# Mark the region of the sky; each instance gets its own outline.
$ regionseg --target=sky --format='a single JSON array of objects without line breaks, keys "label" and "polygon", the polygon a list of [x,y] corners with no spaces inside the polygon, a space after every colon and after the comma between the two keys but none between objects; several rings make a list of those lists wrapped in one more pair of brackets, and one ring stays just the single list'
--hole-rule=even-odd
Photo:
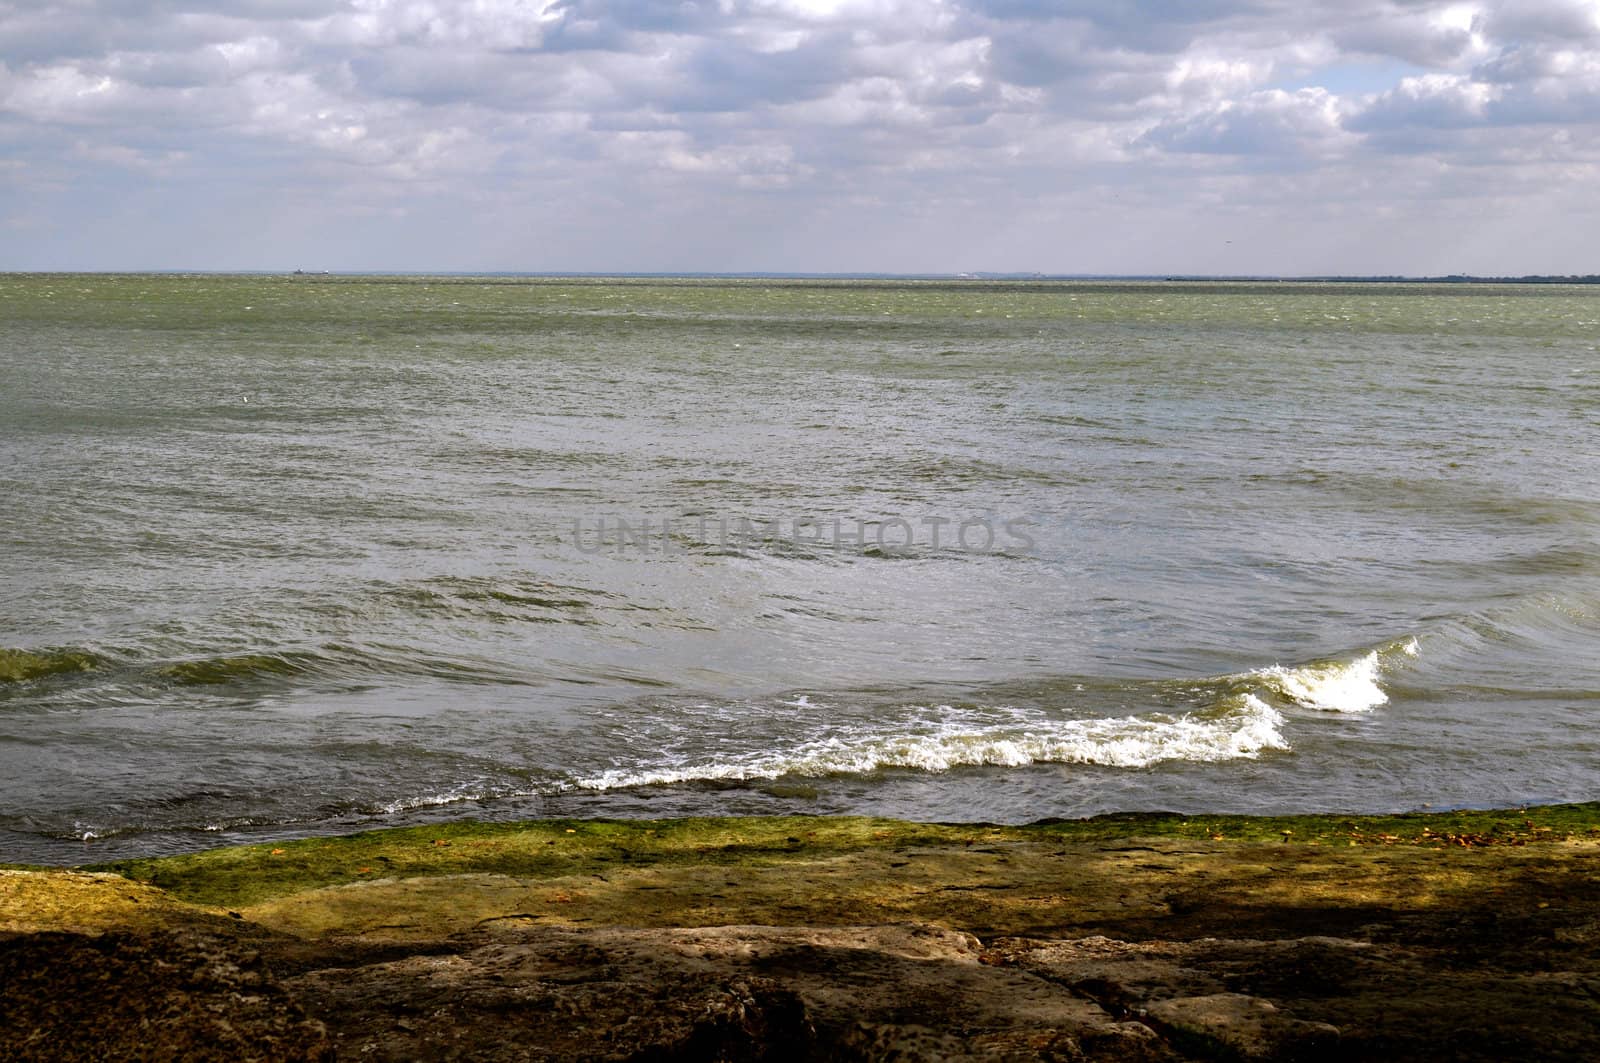
[{"label": "sky", "polygon": [[677,0],[23,0],[0,0],[0,270],[234,269],[675,272],[965,272],[1302,275],[1600,273],[1600,0]]}]

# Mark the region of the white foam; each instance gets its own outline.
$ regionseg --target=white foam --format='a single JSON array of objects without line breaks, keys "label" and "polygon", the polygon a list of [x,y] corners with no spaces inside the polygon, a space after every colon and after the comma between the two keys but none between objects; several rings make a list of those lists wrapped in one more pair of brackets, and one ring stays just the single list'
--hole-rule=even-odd
[{"label": "white foam", "polygon": [[459,790],[447,793],[438,793],[417,795],[395,799],[377,806],[377,812],[392,815],[424,808],[441,806],[468,801],[479,801],[485,799],[487,793],[477,790]]},{"label": "white foam", "polygon": [[377,806],[373,809],[378,813],[392,815],[428,808],[468,802],[479,802],[500,799],[535,796],[566,787],[552,786],[545,790],[519,789],[478,784],[464,784],[455,788],[441,792],[425,793],[399,798]]},{"label": "white foam", "polygon": [[[1275,666],[1248,673],[1249,677],[1262,681],[1270,690],[1303,707],[1327,711],[1350,713],[1366,712],[1388,702],[1388,696],[1378,684],[1381,668],[1379,651],[1374,650],[1354,660],[1317,662],[1294,667]],[[1401,647],[1401,651],[1413,656],[1416,652],[1414,639],[1409,645]]]},{"label": "white foam", "polygon": [[802,743],[791,750],[746,754],[648,769],[615,769],[575,780],[578,787],[595,790],[710,780],[750,780],[840,774],[864,774],[891,767],[941,773],[955,767],[987,765],[1015,767],[1038,763],[1077,763],[1139,769],[1170,760],[1206,762],[1256,758],[1263,750],[1287,750],[1289,746],[1278,729],[1283,717],[1252,694],[1243,694],[1205,715],[1131,717],[1066,721],[1012,718],[1000,723],[976,727],[960,719],[944,726],[897,734],[842,734]]}]

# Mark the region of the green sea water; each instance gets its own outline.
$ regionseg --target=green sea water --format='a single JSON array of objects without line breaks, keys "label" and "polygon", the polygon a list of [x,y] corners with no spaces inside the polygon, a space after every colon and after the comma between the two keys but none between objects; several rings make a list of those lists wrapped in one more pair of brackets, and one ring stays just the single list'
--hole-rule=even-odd
[{"label": "green sea water", "polygon": [[465,817],[811,812],[1013,822],[1114,810],[1361,811],[1594,799],[1600,790],[1600,356],[1600,289],[1556,286],[0,274],[0,859],[67,863],[370,826]]}]

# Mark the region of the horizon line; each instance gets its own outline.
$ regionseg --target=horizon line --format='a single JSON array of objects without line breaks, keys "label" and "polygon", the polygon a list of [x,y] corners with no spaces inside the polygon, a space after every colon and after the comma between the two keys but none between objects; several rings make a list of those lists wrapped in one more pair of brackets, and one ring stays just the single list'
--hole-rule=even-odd
[{"label": "horizon line", "polygon": [[242,268],[236,269],[178,268],[112,269],[0,269],[0,276],[143,276],[422,277],[490,277],[560,279],[705,279],[973,281],[1061,281],[1323,283],[1600,283],[1600,274],[1536,274],[1499,275],[1477,274],[1290,274],[1246,273],[1213,274],[1168,272],[1148,273],[1050,273],[1035,271],[964,271],[960,272],[707,270],[637,271],[584,270],[474,270]]}]

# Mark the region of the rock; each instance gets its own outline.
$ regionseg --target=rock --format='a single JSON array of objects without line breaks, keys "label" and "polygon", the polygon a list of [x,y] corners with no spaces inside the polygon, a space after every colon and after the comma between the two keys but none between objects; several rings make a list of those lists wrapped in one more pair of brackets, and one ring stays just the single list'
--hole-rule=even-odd
[{"label": "rock", "polygon": [[310,1018],[273,980],[258,952],[232,939],[181,931],[147,934],[111,933],[96,938],[58,932],[0,938],[0,1057],[10,1061],[192,1060],[197,1061],[317,1061],[334,1059],[333,1043],[322,1024]]},{"label": "rock", "polygon": [[847,1058],[1039,1060],[1082,1057],[1090,1044],[1100,1058],[1168,1059],[1148,1027],[1113,1019],[1099,1006],[1025,972],[982,964],[980,944],[969,935],[931,926],[835,928],[722,927],[698,929],[591,929],[501,926],[465,941],[454,956],[423,956],[350,970],[314,971],[286,982],[287,988],[338,1027],[341,1046],[359,1041],[366,1059],[523,1059],[530,1042],[548,1059],[784,1059]]},{"label": "rock", "polygon": [[1213,1051],[1207,1054],[1220,1054],[1216,1049],[1246,1060],[1267,1060],[1292,1055],[1298,1058],[1332,1056],[1340,1031],[1330,1024],[1296,1020],[1284,1014],[1269,1001],[1239,993],[1221,993],[1201,996],[1181,997],[1152,1002],[1140,1015],[1178,1044],[1191,1043]]},{"label": "rock", "polygon": [[[1026,829],[814,819],[460,824],[136,861],[101,872],[0,870],[0,1059],[36,1059],[935,1060],[1447,1060],[1600,1059],[1600,961],[1593,947],[1600,900],[1600,805],[1528,813],[1567,827],[1562,838],[1497,813],[1359,821],[1330,817],[1296,820],[1293,845],[1259,837],[1273,823],[1138,815]],[[1440,826],[1481,839],[1469,847],[1438,842]]]}]

